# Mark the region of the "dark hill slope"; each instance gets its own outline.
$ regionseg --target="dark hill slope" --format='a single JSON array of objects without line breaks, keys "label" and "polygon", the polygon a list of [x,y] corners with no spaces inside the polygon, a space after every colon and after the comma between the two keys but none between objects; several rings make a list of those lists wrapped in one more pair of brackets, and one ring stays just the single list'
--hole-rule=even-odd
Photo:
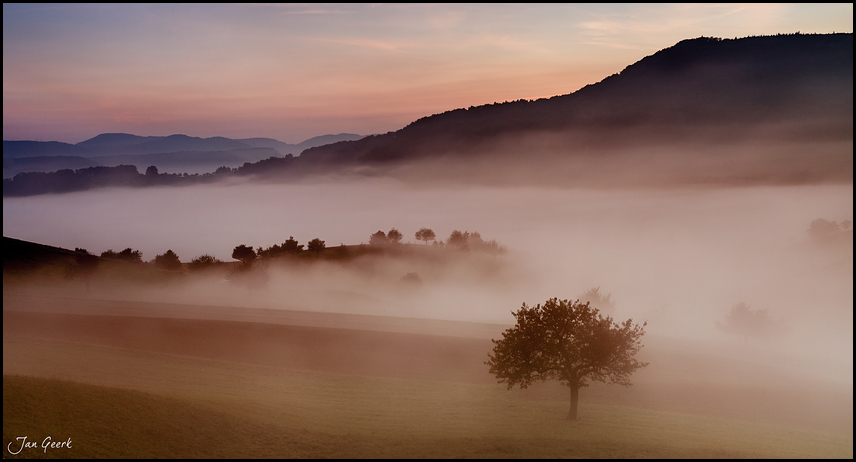
[{"label": "dark hill slope", "polygon": [[54,141],[43,142],[37,141],[23,141],[3,140],[3,159],[34,157],[55,156],[79,156],[84,157],[89,153],[86,149],[76,145]]},{"label": "dark hill slope", "polygon": [[629,66],[621,72],[571,94],[533,101],[522,100],[454,110],[420,119],[398,131],[305,150],[300,157],[303,164],[380,164],[451,153],[459,157],[481,152],[498,138],[521,137],[527,133],[585,131],[587,136],[615,142],[617,132],[635,129],[665,139],[702,127],[723,126],[743,127],[752,124],[810,121],[829,125],[823,130],[835,137],[852,139],[853,101],[853,34],[803,35],[799,34],[738,39],[699,38],[683,41]]}]

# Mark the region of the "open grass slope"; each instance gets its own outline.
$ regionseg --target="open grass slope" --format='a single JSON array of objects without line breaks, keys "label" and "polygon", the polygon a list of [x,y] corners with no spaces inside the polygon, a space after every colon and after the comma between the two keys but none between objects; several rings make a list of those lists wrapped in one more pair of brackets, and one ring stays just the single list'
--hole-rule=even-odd
[{"label": "open grass slope", "polygon": [[[498,386],[396,379],[300,371],[256,370],[249,378],[229,373],[230,365],[196,361],[196,365],[182,362],[186,372],[211,383],[194,393],[186,388],[178,399],[165,390],[150,393],[47,379],[4,375],[4,457],[13,457],[7,447],[16,452],[20,435],[41,443],[48,435],[54,440],[72,440],[72,449],[24,449],[17,457],[518,457],[825,457],[852,457],[852,438],[764,424],[616,406],[588,405],[578,422],[565,422],[556,411],[561,404],[554,401],[524,401],[512,399]],[[239,384],[242,378],[254,384]]]},{"label": "open grass slope", "polygon": [[[16,355],[13,340],[24,339],[94,345],[292,369],[401,378],[492,384],[496,382],[484,364],[492,345],[489,339],[501,336],[501,326],[493,326],[495,332],[485,337],[485,326],[462,325],[459,330],[449,329],[449,335],[440,335],[446,323],[413,330],[415,319],[404,325],[391,318],[365,316],[356,320],[331,314],[318,318],[295,316],[280,318],[252,316],[238,323],[234,320],[162,318],[149,314],[130,314],[139,311],[137,304],[112,301],[95,304],[102,313],[112,310],[116,316],[72,314],[82,300],[47,297],[51,303],[63,303],[64,313],[8,311],[14,307],[32,307],[33,298],[4,295],[4,346],[10,354],[3,367],[22,366],[13,373],[54,377],[58,370],[66,371],[65,379],[89,380],[79,372],[93,368],[86,355],[68,356],[40,347],[32,347],[41,354],[24,363],[23,356]],[[800,376],[751,360],[753,350],[743,351],[746,361],[720,355],[685,342],[653,337],[647,339],[639,358],[651,364],[634,375],[632,388],[594,383],[581,394],[582,404],[630,405],[636,407],[783,424],[807,429],[853,434],[852,385],[825,382],[805,374]],[[520,399],[568,401],[568,390],[554,382],[533,385]],[[174,316],[197,313],[182,306],[170,305]],[[130,372],[122,370],[114,375],[123,376]],[[102,376],[92,382],[101,384]]]},{"label": "open grass slope", "polygon": [[[71,317],[64,317],[67,332],[78,332],[77,336],[36,328],[50,323],[47,318],[16,319],[4,311],[3,363],[4,381],[4,457],[12,457],[7,446],[21,435],[33,441],[72,439],[72,449],[26,450],[14,457],[600,457],[852,457],[852,433],[825,432],[757,421],[633,406],[632,395],[623,395],[620,406],[598,398],[595,387],[583,390],[579,422],[564,421],[569,399],[551,389],[507,391],[504,386],[448,372],[471,364],[461,364],[453,347],[442,360],[443,337],[425,336],[412,345],[423,350],[421,358],[408,348],[408,339],[375,332],[374,343],[357,344],[344,328],[316,332],[316,340],[326,338],[327,347],[320,343],[299,353],[315,362],[290,363],[288,347],[263,360],[254,360],[247,354],[263,344],[245,343],[271,327],[261,325],[248,336],[227,336],[229,330],[249,329],[239,323],[196,322],[194,329],[147,329],[148,344],[121,325],[108,325],[96,316],[80,317],[100,324],[105,334],[87,330]],[[331,359],[351,349],[350,363],[361,357],[362,368],[348,369]],[[212,338],[230,338],[237,355],[224,355]],[[404,367],[394,354],[380,355],[380,347],[413,358],[413,369]],[[683,400],[699,390],[674,388],[669,392]],[[127,323],[145,323],[143,318],[118,318]],[[431,378],[406,371],[420,369]]]}]

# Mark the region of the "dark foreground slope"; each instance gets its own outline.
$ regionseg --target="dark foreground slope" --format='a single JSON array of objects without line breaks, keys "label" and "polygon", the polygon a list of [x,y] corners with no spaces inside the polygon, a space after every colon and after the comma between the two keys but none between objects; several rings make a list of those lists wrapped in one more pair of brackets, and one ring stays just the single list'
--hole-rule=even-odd
[{"label": "dark foreground slope", "polygon": [[[466,384],[411,381],[281,370],[226,369],[225,365],[179,361],[189,375],[208,382],[195,396],[174,396],[159,390],[139,391],[57,380],[4,375],[4,458],[203,458],[287,458],[503,458],[667,458],[737,457],[748,458],[852,458],[852,437],[779,427],[765,424],[644,410],[621,406],[590,406],[587,422],[566,422],[549,417],[553,402],[508,399],[498,388]],[[18,434],[41,443],[46,437],[71,443],[71,448],[21,448]],[[250,379],[268,379],[239,396],[227,398],[241,380],[237,374],[248,374]],[[216,399],[200,397],[213,391]],[[217,375],[233,371],[231,377]]]},{"label": "dark foreground slope", "polygon": [[498,457],[782,457],[851,457],[852,445],[852,389],[783,380],[769,369],[750,372],[755,379],[734,383],[717,380],[698,382],[682,371],[703,369],[729,377],[746,365],[726,363],[678,345],[652,339],[646,347],[652,370],[635,378],[633,388],[591,387],[583,391],[579,423],[561,421],[567,406],[567,391],[552,385],[512,391],[494,383],[482,364],[488,340],[248,323],[125,317],[36,314],[4,311],[4,447],[21,434],[40,441],[47,436],[76,442],[75,452],[51,451],[52,456],[181,456],[241,454],[258,457]]}]

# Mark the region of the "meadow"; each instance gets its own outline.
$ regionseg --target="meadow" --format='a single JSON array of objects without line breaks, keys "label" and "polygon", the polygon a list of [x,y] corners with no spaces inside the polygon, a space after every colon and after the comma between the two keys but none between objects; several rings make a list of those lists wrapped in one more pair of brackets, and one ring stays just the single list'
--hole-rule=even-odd
[{"label": "meadow", "polygon": [[[18,300],[4,295],[3,371],[4,375],[4,457],[468,457],[473,458],[594,457],[795,457],[852,458],[852,386],[826,389],[822,394],[837,401],[834,412],[800,390],[790,390],[781,380],[761,381],[775,372],[754,370],[755,379],[730,384],[687,370],[687,360],[714,376],[720,368],[736,368],[652,338],[648,356],[662,359],[650,375],[640,374],[629,389],[607,386],[583,388],[578,422],[564,421],[568,404],[566,391],[554,384],[509,391],[480,368],[490,343],[483,334],[456,337],[402,332],[400,328],[351,329],[266,323],[125,316],[89,316],[11,311]],[[20,435],[40,444],[48,435],[55,441],[72,439],[72,448],[28,448],[13,456]],[[740,414],[749,388],[768,398],[757,402],[752,415]],[[777,408],[790,408],[789,415],[772,415]]]}]

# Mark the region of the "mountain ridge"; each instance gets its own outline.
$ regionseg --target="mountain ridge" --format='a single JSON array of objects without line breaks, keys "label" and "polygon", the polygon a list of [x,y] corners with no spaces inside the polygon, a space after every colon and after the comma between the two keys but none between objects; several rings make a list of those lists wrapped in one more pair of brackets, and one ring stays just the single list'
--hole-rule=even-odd
[{"label": "mountain ridge", "polygon": [[[573,128],[623,128],[648,124],[736,123],[780,120],[799,111],[805,111],[810,115],[844,119],[843,124],[852,127],[853,34],[787,35],[724,39],[704,37],[684,40],[633,63],[620,72],[572,93],[534,100],[520,100],[452,110],[418,119],[400,130],[310,149],[302,154],[303,160],[315,159],[319,162],[382,163],[425,155],[426,149],[415,149],[407,145],[429,145],[427,151],[467,149],[466,143],[516,131],[558,131]],[[832,84],[844,93],[840,98],[818,82]],[[816,96],[824,98],[819,105]]]},{"label": "mountain ridge", "polygon": [[[631,64],[619,72],[571,93],[533,100],[523,99],[455,109],[420,118],[399,130],[307,148],[298,157],[270,158],[236,168],[219,168],[204,181],[231,175],[277,178],[283,181],[309,175],[348,174],[360,176],[392,176],[409,182],[444,181],[505,185],[540,184],[557,186],[618,187],[728,186],[839,183],[853,183],[853,34],[796,34],[730,39],[703,37],[684,40]],[[12,180],[4,180],[4,194],[37,194],[45,178],[21,179],[19,190]],[[137,184],[164,184],[150,179]],[[121,169],[125,179],[131,170]]]},{"label": "mountain ridge", "polygon": [[[360,139],[362,135],[347,133],[320,135],[308,139],[296,144],[285,143],[272,138],[253,138],[235,139],[219,136],[204,138],[178,134],[163,136],[143,136],[124,133],[102,133],[94,137],[75,144],[56,141],[4,140],[4,158],[75,155],[81,157],[97,157],[109,155],[154,154],[174,152],[209,151],[222,151],[262,147],[273,148],[282,155],[298,153],[307,148],[331,142]],[[116,154],[113,150],[124,150],[124,154]]]},{"label": "mountain ridge", "polygon": [[[124,133],[104,133],[75,144],[53,141],[3,140],[4,179],[25,172],[50,172],[62,169],[96,166],[114,166],[137,162],[142,170],[152,164],[163,170],[172,170],[183,167],[185,173],[200,173],[209,172],[221,166],[237,167],[247,162],[253,163],[272,157],[284,157],[327,142],[360,139],[361,135],[345,133],[316,136],[297,144],[289,144],[270,138],[233,139],[222,137],[199,138],[181,134],[165,136],[142,136]],[[80,159],[89,159],[89,165],[84,165]]]}]

